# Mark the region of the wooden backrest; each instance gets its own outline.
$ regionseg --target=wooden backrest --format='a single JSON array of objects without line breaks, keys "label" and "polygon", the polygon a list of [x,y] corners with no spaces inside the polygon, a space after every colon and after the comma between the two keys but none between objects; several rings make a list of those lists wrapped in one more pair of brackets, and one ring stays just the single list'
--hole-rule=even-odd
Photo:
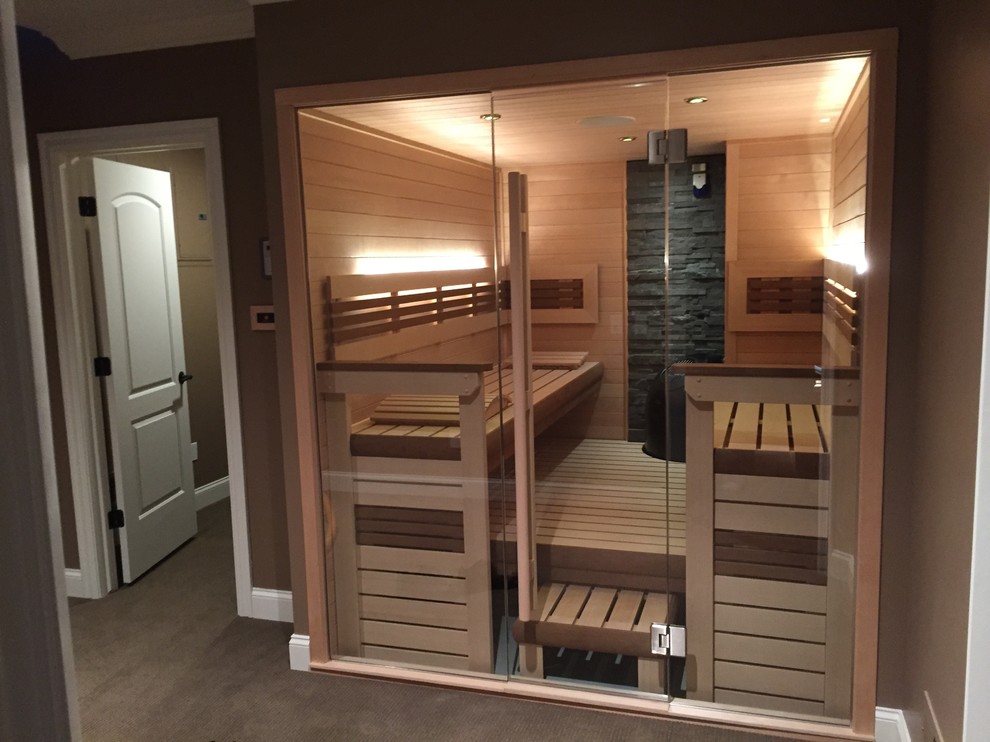
[{"label": "wooden backrest", "polygon": [[[497,302],[508,308],[509,285],[507,280],[496,286],[492,269],[327,277],[325,314],[327,358],[334,360],[373,360],[393,356],[495,328]],[[555,324],[594,323],[598,322],[598,265],[535,267],[530,278],[534,322]]]},{"label": "wooden backrest", "polygon": [[492,269],[472,270],[394,274],[336,276],[327,279],[327,346],[334,360],[366,360],[382,358],[494,328],[497,290]]}]

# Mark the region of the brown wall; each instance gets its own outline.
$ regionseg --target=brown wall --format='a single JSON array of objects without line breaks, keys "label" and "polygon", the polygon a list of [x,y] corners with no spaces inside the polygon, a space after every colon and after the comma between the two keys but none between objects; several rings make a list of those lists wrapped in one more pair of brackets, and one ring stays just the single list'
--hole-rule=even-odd
[{"label": "brown wall", "polygon": [[[882,586],[885,611],[881,653],[891,661],[882,668],[884,685],[897,682],[899,693],[892,701],[916,714],[923,706],[923,692],[928,691],[945,741],[961,740],[966,660],[979,382],[983,332],[982,313],[986,276],[990,163],[990,7],[980,0],[951,0],[934,4],[929,73],[928,138],[925,147],[905,156],[925,186],[923,248],[919,266],[922,275],[916,355],[909,361],[918,381],[916,394],[907,405],[918,429],[911,466],[904,466],[912,480],[911,487],[890,489],[886,511],[884,559],[903,564]],[[968,739],[985,739],[987,729],[970,729]],[[918,719],[912,715],[915,739],[931,740],[918,734]],[[902,613],[893,615],[901,599]]]},{"label": "brown wall", "polygon": [[[744,8],[729,0],[707,3],[704,13],[689,4],[631,0],[620,14],[605,5],[594,13],[570,4],[566,13],[552,3],[538,4],[517,0],[493,4],[413,4],[392,0],[348,6],[347,15],[314,0],[257,6],[255,16],[269,214],[273,237],[281,234],[281,209],[272,94],[276,88],[563,60],[891,27],[899,30],[895,193],[893,235],[895,248],[891,274],[891,328],[886,482],[887,503],[901,501],[914,491],[902,454],[913,446],[913,396],[917,379],[913,366],[917,350],[915,298],[919,281],[921,187],[915,159],[924,139],[925,72],[929,3],[846,0],[802,5],[799,12],[786,0],[758,0]],[[919,610],[919,600],[901,588],[912,579],[905,565],[913,540],[902,536],[907,525],[900,510],[885,522],[881,634],[885,639],[881,654],[879,703],[888,706],[908,705],[904,645],[885,641],[899,634],[905,613]],[[290,503],[292,542],[301,543],[299,506]],[[301,593],[303,578],[301,559],[293,559],[293,583]],[[306,632],[304,600],[295,601],[297,628]],[[660,17],[663,23],[631,23],[629,19]],[[286,455],[292,455],[294,443],[287,439]],[[300,476],[288,470],[287,482]],[[966,304],[952,304],[960,312]]]},{"label": "brown wall", "polygon": [[[255,586],[282,589],[289,588],[284,498],[273,334],[250,332],[248,305],[271,303],[271,282],[261,276],[258,241],[267,234],[253,41],[243,41],[74,61],[69,61],[48,45],[22,42],[21,55],[27,125],[44,296],[53,409],[60,410],[60,396],[36,137],[37,133],[209,117],[219,117],[235,312],[253,581]],[[60,496],[64,508],[70,500],[64,420],[56,414],[55,429]]]}]

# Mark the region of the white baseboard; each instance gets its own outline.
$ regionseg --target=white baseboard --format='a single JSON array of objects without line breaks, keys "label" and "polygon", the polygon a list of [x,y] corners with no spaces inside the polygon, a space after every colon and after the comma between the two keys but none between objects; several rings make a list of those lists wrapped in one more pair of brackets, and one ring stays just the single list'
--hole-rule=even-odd
[{"label": "white baseboard", "polygon": [[912,742],[903,711],[899,709],[876,707],[876,723],[875,730],[876,742]]},{"label": "white baseboard", "polygon": [[85,591],[82,576],[81,569],[65,568],[65,574],[66,592],[68,597],[77,598],[84,598],[88,597]]},{"label": "white baseboard", "polygon": [[293,633],[289,641],[289,662],[291,670],[300,671],[310,671],[310,653],[309,648],[310,640],[308,635],[303,635]]},{"label": "white baseboard", "polygon": [[230,493],[229,482],[229,477],[224,477],[215,481],[195,489],[195,498],[197,511],[229,497]]},{"label": "white baseboard", "polygon": [[252,607],[252,614],[253,618],[289,623],[293,623],[292,595],[291,591],[284,591],[253,587],[251,595]]}]

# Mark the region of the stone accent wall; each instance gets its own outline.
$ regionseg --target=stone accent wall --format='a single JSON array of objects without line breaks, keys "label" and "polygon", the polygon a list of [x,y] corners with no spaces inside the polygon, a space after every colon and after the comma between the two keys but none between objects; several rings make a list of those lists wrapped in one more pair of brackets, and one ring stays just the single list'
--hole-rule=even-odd
[{"label": "stone accent wall", "polygon": [[[724,353],[725,179],[725,155],[690,157],[688,162],[670,166],[670,257],[669,306],[670,315],[669,362],[682,360],[721,361]],[[664,174],[662,166],[651,166],[646,161],[627,162],[627,246],[629,389],[629,440],[645,439],[646,396],[651,382],[664,366],[664,267]],[[693,196],[691,164],[706,162],[711,198],[699,199]]]}]

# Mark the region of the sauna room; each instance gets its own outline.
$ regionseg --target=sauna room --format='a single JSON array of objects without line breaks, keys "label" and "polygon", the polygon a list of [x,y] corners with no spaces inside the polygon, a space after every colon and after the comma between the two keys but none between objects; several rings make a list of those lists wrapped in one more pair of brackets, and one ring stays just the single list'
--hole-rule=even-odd
[{"label": "sauna room", "polygon": [[362,662],[711,703],[800,718],[850,719],[858,447],[858,358],[863,300],[856,280],[864,271],[869,64],[857,57],[763,67],[413,99],[352,102],[297,112],[323,500],[324,553],[320,556],[331,655]]}]

